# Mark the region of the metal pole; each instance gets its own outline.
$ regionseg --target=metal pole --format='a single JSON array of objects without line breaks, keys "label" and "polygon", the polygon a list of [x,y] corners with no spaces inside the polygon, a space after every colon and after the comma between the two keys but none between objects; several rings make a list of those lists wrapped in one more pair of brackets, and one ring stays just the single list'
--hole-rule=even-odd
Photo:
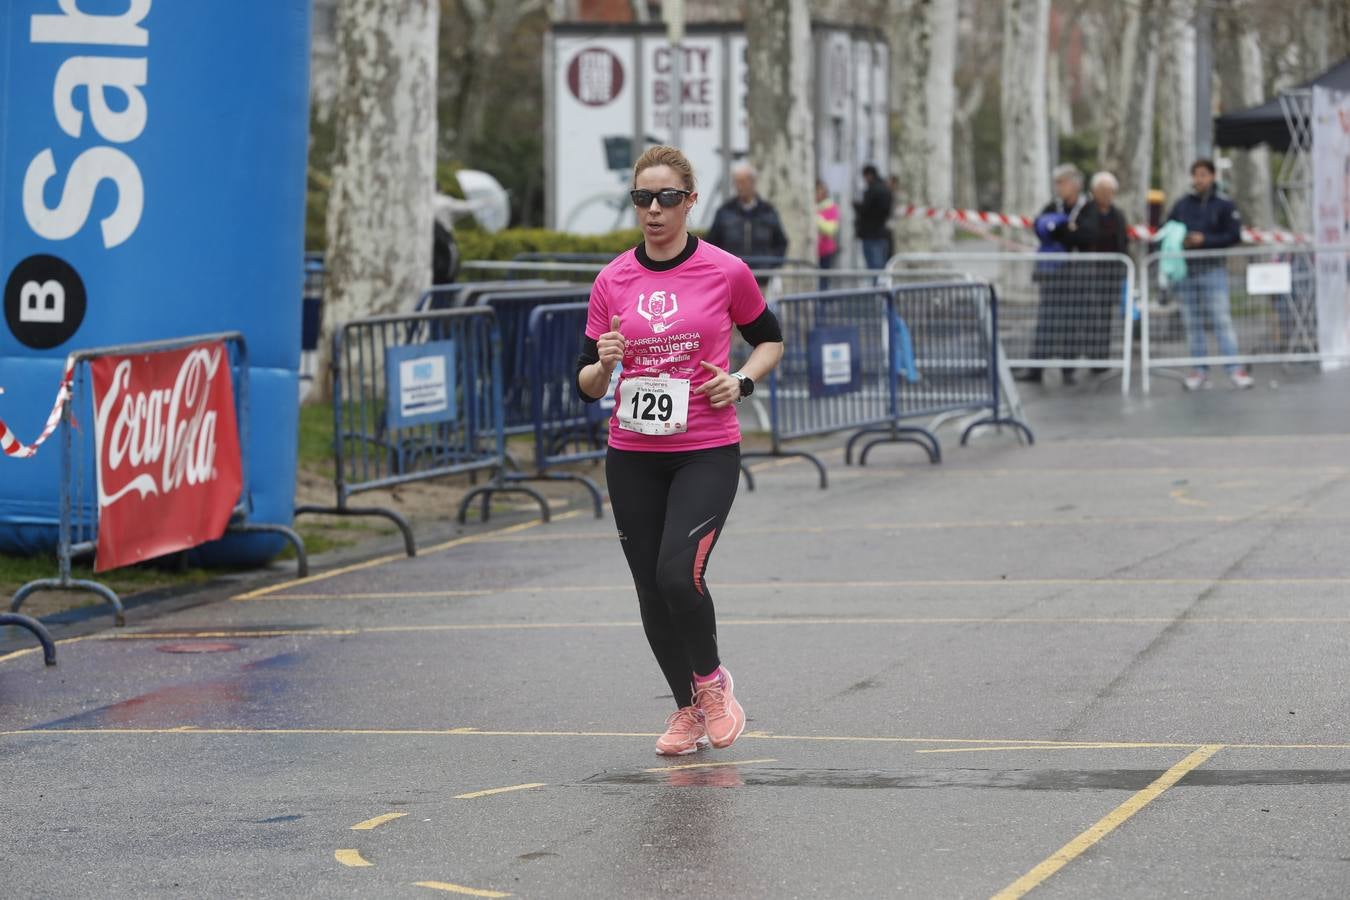
[{"label": "metal pole", "polygon": [[671,75],[670,130],[670,142],[672,146],[678,147],[682,146],[682,125],[683,61],[682,44],[678,42],[672,42],[670,46],[672,55]]},{"label": "metal pole", "polygon": [[[62,471],[59,494],[60,512],[58,546],[59,579],[62,586],[67,585],[71,579],[72,507],[71,484],[73,476],[72,452],[73,413],[72,408],[76,378],[72,374],[71,387],[64,403],[61,428],[62,436]],[[75,374],[85,367],[82,362],[76,364]],[[99,505],[96,499],[95,512],[97,516]]]},{"label": "metal pole", "polygon": [[1213,61],[1213,22],[1212,11],[1208,0],[1202,0],[1196,5],[1195,24],[1196,43],[1195,56],[1195,157],[1208,159],[1213,153],[1212,134],[1212,83]]},{"label": "metal pole", "polygon": [[683,54],[682,47],[685,31],[685,0],[663,0],[662,13],[667,29],[667,38],[672,54],[670,112],[671,117],[670,130],[670,144],[677,147],[681,146],[682,137]]}]

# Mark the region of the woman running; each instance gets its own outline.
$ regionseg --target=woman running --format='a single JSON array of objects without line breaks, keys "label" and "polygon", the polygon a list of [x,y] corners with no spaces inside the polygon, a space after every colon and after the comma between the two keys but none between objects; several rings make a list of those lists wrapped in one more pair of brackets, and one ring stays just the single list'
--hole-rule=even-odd
[{"label": "woman running", "polygon": [[[644,240],[609,264],[595,279],[577,376],[578,392],[589,402],[605,396],[616,371],[620,374],[610,426],[606,474],[619,537],[636,586],[645,633],[678,707],[655,746],[660,755],[686,755],[708,746],[729,747],[744,729],[746,715],[734,696],[732,676],[720,663],[713,602],[703,578],[711,552],[727,520],[739,482],[740,432],[735,406],[778,364],[783,352],[781,330],[745,262],[687,233],[687,217],[698,198],[692,166],[678,148],[659,146],[647,150],[635,164],[632,198]],[[733,323],[754,350],[740,371],[727,373]]]}]

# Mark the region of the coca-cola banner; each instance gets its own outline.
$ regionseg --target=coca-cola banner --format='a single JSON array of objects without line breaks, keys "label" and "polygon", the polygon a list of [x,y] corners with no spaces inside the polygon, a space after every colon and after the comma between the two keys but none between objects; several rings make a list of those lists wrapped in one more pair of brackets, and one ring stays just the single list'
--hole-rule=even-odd
[{"label": "coca-cola banner", "polygon": [[228,351],[223,341],[150,354],[102,357],[91,361],[99,512],[96,571],[104,571],[192,547],[223,535],[242,489],[240,448]]}]

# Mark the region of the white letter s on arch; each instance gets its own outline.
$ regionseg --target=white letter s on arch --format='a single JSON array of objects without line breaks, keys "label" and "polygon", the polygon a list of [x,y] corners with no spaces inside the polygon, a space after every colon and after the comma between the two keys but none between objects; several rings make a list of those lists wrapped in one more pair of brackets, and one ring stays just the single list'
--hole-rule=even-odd
[{"label": "white letter s on arch", "polygon": [[118,188],[118,204],[111,214],[102,220],[103,244],[109,249],[123,243],[134,234],[143,213],[144,193],[140,172],[132,159],[118,149],[101,146],[87,149],[78,156],[72,165],[59,203],[55,209],[48,209],[43,198],[45,184],[58,173],[51,149],[45,149],[34,158],[26,171],[23,188],[23,209],[30,227],[39,235],[49,240],[65,240],[77,234],[87,222],[98,185],[104,179],[112,180]]}]

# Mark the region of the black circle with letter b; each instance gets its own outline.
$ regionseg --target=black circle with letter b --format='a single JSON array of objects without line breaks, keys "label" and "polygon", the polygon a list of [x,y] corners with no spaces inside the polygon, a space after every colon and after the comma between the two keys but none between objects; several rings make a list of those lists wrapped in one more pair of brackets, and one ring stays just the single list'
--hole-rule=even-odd
[{"label": "black circle with letter b", "polygon": [[5,319],[10,330],[19,342],[33,349],[50,349],[61,345],[73,337],[85,318],[87,298],[83,281],[73,267],[62,259],[50,255],[40,254],[23,259],[11,272],[5,286],[3,299]]}]

